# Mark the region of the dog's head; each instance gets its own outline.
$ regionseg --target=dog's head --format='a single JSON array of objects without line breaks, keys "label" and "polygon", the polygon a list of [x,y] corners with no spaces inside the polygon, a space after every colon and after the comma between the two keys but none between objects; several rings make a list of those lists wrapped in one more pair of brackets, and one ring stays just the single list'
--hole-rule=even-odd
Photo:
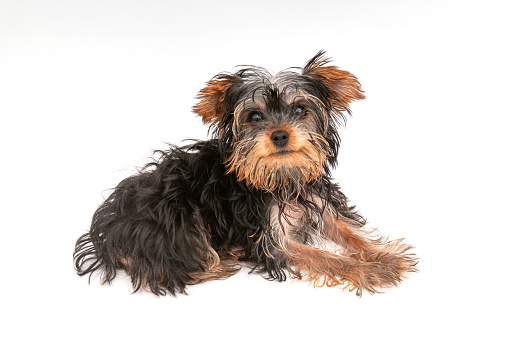
[{"label": "dog's head", "polygon": [[212,125],[223,155],[227,173],[235,173],[239,180],[244,180],[250,186],[272,192],[285,187],[306,184],[318,179],[325,173],[329,173],[329,165],[335,165],[339,145],[338,124],[345,119],[345,112],[349,112],[349,105],[352,101],[364,98],[360,84],[354,75],[330,65],[322,50],[302,68],[288,69],[273,76],[263,68],[254,67],[244,68],[233,74],[222,73],[213,78],[198,94],[199,103],[194,106],[194,112],[201,116],[204,123]]}]

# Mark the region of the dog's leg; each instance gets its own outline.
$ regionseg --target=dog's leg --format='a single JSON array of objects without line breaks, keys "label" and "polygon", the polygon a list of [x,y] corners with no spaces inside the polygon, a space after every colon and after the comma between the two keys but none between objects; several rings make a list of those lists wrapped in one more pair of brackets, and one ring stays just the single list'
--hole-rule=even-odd
[{"label": "dog's leg", "polygon": [[[313,212],[307,217],[305,211],[297,206],[287,206],[284,210],[282,216],[278,217],[278,209],[273,208],[271,217],[272,223],[272,237],[277,240],[278,249],[287,264],[286,269],[294,276],[303,280],[312,281],[315,286],[341,286],[346,289],[355,290],[359,296],[363,290],[372,293],[378,292],[381,288],[395,286],[401,281],[403,273],[412,270],[415,263],[411,257],[405,253],[411,247],[402,245],[398,242],[384,243],[379,240],[373,240],[366,236],[362,235],[360,231],[353,232],[353,226],[338,218],[333,218],[331,214],[325,213],[323,221],[313,227]],[[321,247],[327,238],[341,245],[343,249],[326,250]],[[360,229],[360,224],[356,226],[356,229]]]},{"label": "dog's leg", "polygon": [[[201,216],[197,213],[187,214],[186,209],[180,206],[180,216],[174,216],[165,224],[141,225],[137,227],[150,227],[154,233],[149,235],[145,241],[138,237],[136,247],[141,248],[124,255],[128,259],[120,258],[127,272],[133,280],[133,286],[137,285],[155,294],[164,294],[167,290],[171,295],[177,292],[186,294],[186,286],[200,283],[209,280],[226,279],[239,271],[240,267],[237,259],[239,254],[233,251],[217,251],[211,246],[210,234],[203,224]],[[163,209],[168,213],[173,210],[178,210],[176,204],[171,203]],[[145,246],[146,250],[139,250]]]},{"label": "dog's leg", "polygon": [[413,247],[403,243],[401,239],[391,241],[379,236],[374,236],[374,231],[370,232],[366,231],[362,225],[354,220],[346,218],[340,215],[331,213],[324,213],[322,235],[334,241],[344,248],[344,254],[353,259],[360,262],[381,264],[381,271],[387,273],[384,279],[390,277],[392,285],[399,283],[406,273],[415,272],[416,259],[413,254],[407,252]]},{"label": "dog's leg", "polygon": [[293,241],[288,241],[286,245],[287,254],[290,258],[290,262],[297,277],[303,280],[310,281],[316,286],[339,286],[351,291],[355,291],[358,296],[362,296],[362,291],[366,291],[372,294],[378,292],[382,288],[395,286],[401,279],[398,271],[383,263],[375,261],[371,262],[366,262],[344,255],[316,248]]}]

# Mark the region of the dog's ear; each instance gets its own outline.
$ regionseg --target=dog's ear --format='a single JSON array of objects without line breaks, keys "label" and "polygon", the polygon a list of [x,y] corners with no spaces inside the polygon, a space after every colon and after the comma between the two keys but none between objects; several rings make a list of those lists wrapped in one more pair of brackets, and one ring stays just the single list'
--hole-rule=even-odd
[{"label": "dog's ear", "polygon": [[325,86],[331,97],[331,103],[336,111],[349,111],[349,104],[355,100],[360,100],[365,98],[361,85],[356,77],[349,72],[341,70],[335,66],[328,65],[330,59],[325,57],[325,51],[321,51],[307,62],[303,69],[302,74],[320,81]]},{"label": "dog's ear", "polygon": [[208,85],[198,92],[197,99],[201,100],[193,107],[193,112],[201,116],[204,124],[209,124],[214,125],[218,123],[222,120],[225,113],[225,94],[235,81],[235,76],[220,74],[206,84]]}]

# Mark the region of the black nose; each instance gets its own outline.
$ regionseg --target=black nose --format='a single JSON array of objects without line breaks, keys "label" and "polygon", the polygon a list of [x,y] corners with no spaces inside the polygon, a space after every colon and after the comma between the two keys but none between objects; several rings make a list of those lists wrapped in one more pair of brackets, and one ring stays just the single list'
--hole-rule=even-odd
[{"label": "black nose", "polygon": [[283,130],[277,130],[272,133],[271,138],[272,141],[276,146],[283,147],[287,144],[289,137],[289,133]]}]

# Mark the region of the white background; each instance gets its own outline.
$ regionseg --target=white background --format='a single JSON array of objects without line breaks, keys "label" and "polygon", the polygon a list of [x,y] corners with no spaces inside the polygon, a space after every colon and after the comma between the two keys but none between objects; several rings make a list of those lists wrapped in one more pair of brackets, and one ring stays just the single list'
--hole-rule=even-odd
[{"label": "white background", "polygon": [[[467,335],[486,338],[507,338],[508,268],[507,252],[508,220],[508,94],[507,10],[495,1],[210,1],[33,1],[0,1],[1,223],[1,280],[2,337],[103,338],[200,337],[225,338],[326,337],[333,338],[457,338]],[[186,138],[207,139],[207,128],[190,112],[197,92],[211,76],[240,64],[255,64],[276,71],[291,66],[301,66],[318,51],[325,48],[338,66],[358,76],[368,98],[351,106],[354,114],[343,131],[339,165],[333,175],[372,226],[393,238],[406,237],[420,259],[419,272],[396,289],[360,298],[338,289],[314,288],[303,282],[275,283],[244,271],[225,281],[215,281],[189,288],[189,296],[155,297],[145,292],[132,295],[129,283],[122,275],[110,286],[100,286],[98,279],[79,278],[72,269],[72,254],[77,237],[87,231],[92,214],[110,189],[148,159],[153,149],[165,148],[165,142],[179,143]]]}]

